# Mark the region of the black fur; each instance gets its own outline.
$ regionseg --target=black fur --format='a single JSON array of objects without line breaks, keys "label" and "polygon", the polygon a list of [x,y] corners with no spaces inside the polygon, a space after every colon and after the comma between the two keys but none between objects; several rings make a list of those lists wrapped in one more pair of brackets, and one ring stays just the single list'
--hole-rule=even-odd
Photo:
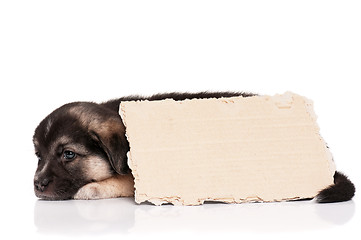
[{"label": "black fur", "polygon": [[258,95],[253,93],[239,92],[211,92],[203,91],[205,92],[191,93],[182,93],[174,92],[158,94],[153,95],[149,97],[134,95],[108,101],[101,104],[113,110],[118,112],[119,110],[119,105],[121,101],[128,101],[147,100],[151,101],[162,100],[169,98],[174,100],[179,101],[187,99],[196,99],[211,98],[234,97],[240,96],[247,97],[254,96]]},{"label": "black fur", "polygon": [[355,191],[355,187],[353,183],[348,179],[348,177],[341,173],[336,171],[334,175],[334,185],[329,186],[329,187],[319,192],[319,193],[316,197],[316,201],[319,203],[324,203],[341,202],[350,200],[353,198]]}]

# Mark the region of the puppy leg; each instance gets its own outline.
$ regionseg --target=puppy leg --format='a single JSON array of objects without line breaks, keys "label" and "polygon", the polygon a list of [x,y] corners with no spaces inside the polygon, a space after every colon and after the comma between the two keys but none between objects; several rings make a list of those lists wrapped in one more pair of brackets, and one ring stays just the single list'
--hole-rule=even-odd
[{"label": "puppy leg", "polygon": [[86,185],[79,189],[79,191],[75,194],[74,199],[82,200],[93,199],[103,199],[110,198],[125,197],[129,197],[134,196],[134,180],[131,174],[125,175],[119,175],[106,179],[102,181],[90,183]]}]

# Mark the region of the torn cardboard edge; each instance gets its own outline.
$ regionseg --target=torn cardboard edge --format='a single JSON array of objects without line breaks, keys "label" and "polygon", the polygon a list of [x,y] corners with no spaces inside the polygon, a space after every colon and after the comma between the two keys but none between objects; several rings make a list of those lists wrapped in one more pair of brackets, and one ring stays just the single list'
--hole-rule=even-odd
[{"label": "torn cardboard edge", "polygon": [[171,203],[175,205],[198,205],[208,201],[213,201],[230,203],[283,201],[313,198],[322,189],[332,184],[335,167],[331,154],[319,132],[312,101],[290,92],[281,95],[242,97],[196,99],[177,101],[170,99],[154,101],[129,101],[121,102],[119,111],[126,129],[126,134],[131,147],[128,153],[128,163],[135,179],[135,199],[137,203],[148,201],[156,205]]}]

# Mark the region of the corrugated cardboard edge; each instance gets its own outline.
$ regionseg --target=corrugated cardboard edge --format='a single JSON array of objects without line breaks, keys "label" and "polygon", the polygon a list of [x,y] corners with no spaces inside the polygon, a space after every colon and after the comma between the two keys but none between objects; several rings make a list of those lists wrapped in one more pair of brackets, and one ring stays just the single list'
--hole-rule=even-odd
[{"label": "corrugated cardboard edge", "polygon": [[[272,201],[266,201],[257,196],[251,196],[243,199],[228,197],[230,198],[200,198],[195,201],[193,200],[188,201],[177,196],[169,197],[150,197],[145,194],[137,193],[137,185],[139,178],[137,171],[137,164],[136,160],[132,158],[132,141],[127,134],[127,130],[125,110],[125,106],[122,101],[119,108],[119,112],[126,129],[126,136],[130,145],[130,150],[127,154],[128,160],[128,164],[132,172],[135,181],[135,202],[140,203],[147,201],[157,205],[161,205],[165,203],[171,203],[174,205],[198,205],[202,204],[206,201],[230,203],[259,202],[277,202],[312,198],[316,196],[302,196],[279,199],[275,199]],[[299,97],[303,98],[308,115],[315,124],[321,142],[323,143],[325,152],[327,156],[327,163],[330,179],[332,179],[336,169],[333,157],[326,143],[320,134],[320,129],[317,120],[317,116],[314,111],[313,105],[313,101],[297,94],[291,92],[287,92],[283,94],[277,94],[273,96],[266,95],[247,97],[248,98],[264,98],[268,100],[272,99],[278,108],[288,108],[292,107],[294,97]],[[232,97],[230,98],[221,98],[232,103],[232,98],[243,98],[241,97]],[[165,100],[157,100],[160,101],[175,101],[171,99],[167,99]],[[186,101],[193,101],[197,99],[190,100],[188,98]],[[140,102],[138,101],[127,101],[130,102]]]}]

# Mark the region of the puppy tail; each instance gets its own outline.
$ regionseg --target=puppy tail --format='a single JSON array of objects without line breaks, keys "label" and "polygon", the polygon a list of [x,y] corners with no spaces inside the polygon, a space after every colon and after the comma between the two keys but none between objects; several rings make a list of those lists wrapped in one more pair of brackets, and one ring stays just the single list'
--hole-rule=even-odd
[{"label": "puppy tail", "polygon": [[316,201],[319,203],[327,203],[340,202],[347,201],[352,199],[355,193],[355,187],[353,183],[348,179],[348,177],[341,173],[336,171],[334,175],[334,184],[320,191],[316,197]]}]

